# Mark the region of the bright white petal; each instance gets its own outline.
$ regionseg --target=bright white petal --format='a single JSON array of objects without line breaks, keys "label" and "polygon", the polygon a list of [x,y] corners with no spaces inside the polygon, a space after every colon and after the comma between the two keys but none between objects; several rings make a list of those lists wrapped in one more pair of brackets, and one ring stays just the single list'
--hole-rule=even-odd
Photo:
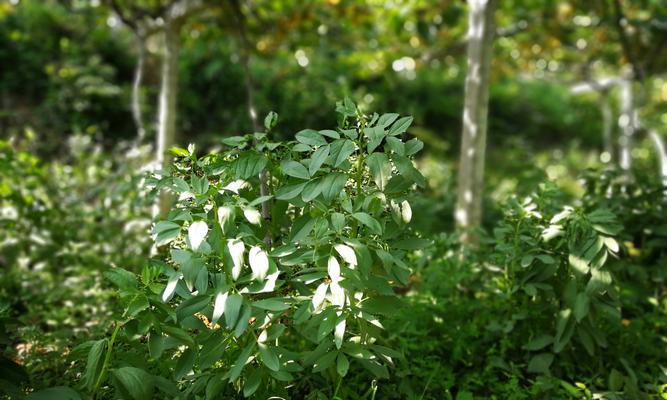
[{"label": "bright white petal", "polygon": [[248,207],[243,209],[243,212],[245,217],[248,221],[251,224],[256,225],[260,225],[261,223],[261,215],[257,210],[253,208]]},{"label": "bright white petal", "polygon": [[407,224],[411,221],[412,216],[412,212],[411,207],[408,201],[403,201],[401,204],[401,214],[403,222]]},{"label": "bright white petal", "polygon": [[233,208],[228,206],[221,206],[220,208],[219,206],[217,213],[218,221],[220,225],[224,232],[224,227],[227,222],[232,216],[233,212]]},{"label": "bright white petal", "polygon": [[349,264],[351,268],[356,267],[357,263],[357,259],[353,249],[349,246],[342,244],[338,244],[333,247],[338,252],[345,262]]},{"label": "bright white petal", "polygon": [[323,283],[318,286],[318,287],[315,292],[312,299],[312,301],[313,307],[316,311],[323,302],[325,298],[327,290],[329,286],[327,283]]},{"label": "bright white petal", "polygon": [[243,180],[235,180],[229,184],[222,188],[224,190],[230,191],[236,194],[238,194],[240,190],[248,186],[247,182]]},{"label": "bright white petal", "polygon": [[331,303],[336,306],[343,307],[345,303],[345,291],[337,282],[333,282],[330,284],[331,296]]},{"label": "bright white petal", "polygon": [[183,276],[183,275],[179,273],[174,275],[169,279],[162,297],[163,302],[168,302],[172,297],[178,282]]},{"label": "bright white petal", "polygon": [[208,227],[205,221],[197,221],[192,223],[188,229],[188,238],[190,242],[191,248],[196,251],[204,240],[208,232]]},{"label": "bright white petal", "polygon": [[334,256],[330,256],[328,262],[328,272],[329,276],[333,282],[338,282],[341,280],[340,269],[340,265],[336,258]]},{"label": "bright white petal", "polygon": [[267,254],[261,248],[257,246],[253,246],[249,251],[249,263],[251,268],[253,272],[253,278],[260,281],[264,280],[269,269],[269,262]]},{"label": "bright white petal", "polygon": [[223,314],[226,301],[228,296],[227,292],[223,293],[218,293],[215,299],[213,312],[211,322],[212,324],[216,324],[219,319]]},{"label": "bright white petal", "polygon": [[346,326],[346,320],[344,319],[342,320],[336,324],[334,334],[334,339],[337,349],[341,348],[345,332]]},{"label": "bright white petal", "polygon": [[243,261],[245,249],[244,242],[240,240],[236,239],[228,239],[227,243],[227,247],[230,253],[232,260],[233,264],[232,269],[232,276],[233,280],[237,280],[240,275],[243,265]]}]

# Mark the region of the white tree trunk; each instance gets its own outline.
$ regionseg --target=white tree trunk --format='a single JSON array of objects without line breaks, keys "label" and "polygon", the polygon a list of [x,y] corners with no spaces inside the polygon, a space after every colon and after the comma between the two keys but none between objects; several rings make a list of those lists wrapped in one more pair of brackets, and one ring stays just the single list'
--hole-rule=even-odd
[{"label": "white tree trunk", "polygon": [[623,171],[629,171],[632,166],[632,158],[631,154],[633,137],[636,131],[637,123],[637,117],[633,97],[632,80],[626,79],[621,84],[620,101],[621,99],[620,114],[618,121],[619,126],[621,130],[621,135],[619,139],[619,165]]},{"label": "white tree trunk", "polygon": [[653,143],[657,153],[657,157],[659,161],[659,165],[661,178],[662,187],[665,198],[667,199],[667,150],[663,139],[658,133],[654,131],[650,131],[649,136]]},{"label": "white tree trunk", "polygon": [[[178,65],[180,41],[178,28],[168,21],[164,25],[164,37],[165,49],[162,62],[161,79],[161,85],[159,97],[159,106],[158,129],[156,151],[156,159],[158,166],[164,169],[170,164],[171,158],[168,153],[168,149],[175,144],[176,126],[176,112],[178,84]],[[160,196],[160,203],[159,208],[161,216],[165,217],[171,207],[171,197],[164,190]]]},{"label": "white tree trunk", "polygon": [[141,106],[141,88],[146,54],[145,41],[145,37],[143,33],[139,31],[135,33],[137,44],[138,54],[137,63],[135,67],[134,78],[132,88],[132,94],[131,105],[133,118],[137,129],[136,145],[140,145],[143,141],[145,137],[145,127],[143,121]]},{"label": "white tree trunk", "polygon": [[613,116],[609,98],[607,92],[600,92],[600,108],[602,119],[602,127],[603,151],[609,155],[608,159],[603,161],[608,163],[613,161],[614,157],[613,142]]},{"label": "white tree trunk", "polygon": [[463,115],[463,126],[458,178],[457,201],[455,212],[455,220],[458,228],[463,230],[462,239],[466,242],[475,242],[474,236],[469,233],[470,228],[480,227],[482,212],[482,197],[486,140],[490,73],[494,28],[494,22],[493,18],[497,0],[470,0],[469,5],[467,57],[468,68],[465,84],[465,99]]}]

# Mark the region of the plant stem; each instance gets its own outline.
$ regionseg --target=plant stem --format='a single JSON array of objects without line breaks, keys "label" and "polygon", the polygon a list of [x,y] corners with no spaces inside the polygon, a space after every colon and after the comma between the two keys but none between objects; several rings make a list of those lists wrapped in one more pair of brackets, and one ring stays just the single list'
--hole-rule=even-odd
[{"label": "plant stem", "polygon": [[108,343],[107,347],[107,351],[105,357],[100,374],[96,382],[92,392],[92,398],[95,399],[98,390],[103,381],[104,381],[110,360],[116,336],[120,328],[121,324],[117,324]]}]

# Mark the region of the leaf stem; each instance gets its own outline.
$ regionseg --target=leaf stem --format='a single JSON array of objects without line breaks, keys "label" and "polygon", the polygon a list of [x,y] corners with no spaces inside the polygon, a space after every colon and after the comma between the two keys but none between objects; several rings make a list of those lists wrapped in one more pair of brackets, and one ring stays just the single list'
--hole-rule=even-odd
[{"label": "leaf stem", "polygon": [[100,374],[98,378],[92,391],[92,398],[95,399],[98,390],[103,381],[104,381],[110,360],[116,336],[120,328],[121,324],[117,324],[114,330],[107,346],[107,351],[105,357]]}]

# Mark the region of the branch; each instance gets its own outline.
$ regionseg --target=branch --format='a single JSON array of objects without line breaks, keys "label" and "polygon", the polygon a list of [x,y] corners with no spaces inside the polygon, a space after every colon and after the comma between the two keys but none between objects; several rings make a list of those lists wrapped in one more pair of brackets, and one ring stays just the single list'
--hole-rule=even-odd
[{"label": "branch", "polygon": [[627,21],[623,13],[620,0],[613,0],[615,16],[615,25],[619,35],[619,39],[625,56],[632,67],[634,78],[642,81],[644,77],[643,72],[638,63],[631,49],[629,40],[623,27],[623,20]]}]

